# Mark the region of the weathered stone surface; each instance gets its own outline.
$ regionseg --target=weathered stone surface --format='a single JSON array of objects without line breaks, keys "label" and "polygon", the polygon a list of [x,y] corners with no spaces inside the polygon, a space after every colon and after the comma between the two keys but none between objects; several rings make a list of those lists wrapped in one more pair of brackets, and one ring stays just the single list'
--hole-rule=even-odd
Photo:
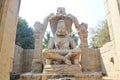
[{"label": "weathered stone surface", "polygon": [[104,45],[103,46],[100,50],[101,52],[101,56],[102,68],[102,72],[108,76],[110,78],[114,78],[111,80],[119,80],[119,76],[117,75],[120,75],[120,63],[119,65],[120,59],[120,54],[119,56],[120,52],[120,47],[119,42],[120,44],[120,37],[119,39],[120,35],[120,26],[119,28],[120,24],[120,15],[119,17],[120,11],[120,0],[111,0],[113,1],[109,0],[104,0],[104,2],[106,13],[108,25],[110,34],[110,39],[112,40],[108,43],[107,43]]},{"label": "weathered stone surface", "polygon": [[23,48],[22,48],[19,46],[15,45],[14,54],[13,64],[13,68],[12,72],[21,73],[22,72],[23,60],[22,62],[23,56],[22,58],[23,54]]},{"label": "weathered stone surface", "polygon": [[[57,13],[56,15],[51,16],[49,21],[50,21],[51,28],[53,33],[53,37],[50,38],[48,45],[48,50],[43,51],[43,57],[46,59],[48,59],[52,61],[53,60],[60,60],[64,62],[66,64],[79,64],[79,60],[81,59],[78,58],[82,57],[79,55],[81,55],[81,51],[79,52],[75,52],[74,50],[76,47],[75,41],[73,39],[69,34],[71,30],[72,23],[75,21],[76,17],[73,16],[69,14],[68,15],[64,14],[65,12],[64,8],[58,8]],[[50,51],[50,50],[54,50],[55,51]],[[61,64],[59,61],[58,64]],[[59,49],[59,53],[58,51]],[[77,58],[78,60],[76,60]],[[66,52],[63,52],[64,51]]]},{"label": "weathered stone surface", "polygon": [[81,65],[45,65],[44,69],[44,73],[53,74],[53,73],[58,74],[62,73],[60,74],[66,74],[64,73],[68,74],[72,74],[81,72]]},{"label": "weathered stone surface", "polygon": [[34,49],[24,49],[22,55],[23,53],[22,58],[22,71],[23,73],[28,72],[32,71],[31,70],[32,62],[34,53]]},{"label": "weathered stone surface", "polygon": [[[38,74],[40,73],[34,74],[30,73],[24,74],[22,74],[20,80],[31,80],[29,79],[34,80],[65,80],[63,79],[67,80],[65,79],[74,80],[102,80],[102,76],[100,72],[85,72],[87,73],[82,73],[68,74]],[[57,76],[57,78],[53,78],[53,76]]]},{"label": "weathered stone surface", "polygon": [[[44,74],[49,75],[47,74],[52,74],[51,77],[54,74],[59,74],[60,77],[60,73],[63,74],[73,74],[78,73],[84,71],[89,71],[94,72],[99,71],[101,70],[100,65],[100,53],[98,49],[95,50],[95,49],[88,48],[88,43],[87,39],[88,35],[88,30],[87,32],[88,25],[85,23],[81,23],[80,25],[76,17],[70,14],[67,15],[64,9],[65,8],[59,8],[59,9],[55,16],[52,12],[51,15],[52,16],[47,17],[45,21],[46,23],[47,24],[49,20],[50,22],[51,28],[53,33],[53,37],[50,40],[48,46],[48,50],[44,50],[43,52],[43,56],[46,60],[46,62],[44,68]],[[36,44],[35,49],[35,53],[36,53],[40,54],[42,49],[41,45],[38,45],[39,41],[42,40],[43,34],[45,34],[41,32],[43,32],[43,26],[46,24],[42,24],[37,22],[36,27],[35,25],[36,30],[34,34],[35,34],[36,39],[34,40],[36,41],[35,44]],[[70,33],[72,23],[74,23],[76,28],[78,31],[79,38],[81,39],[81,44],[77,50],[76,47],[74,40],[67,34]],[[90,77],[85,77],[87,79],[91,78],[91,80],[97,79],[95,76],[95,78],[90,75]],[[82,73],[78,79],[81,78],[79,79],[85,78],[81,75],[85,75],[83,74]],[[34,68],[35,67],[39,68],[39,65],[34,64]],[[40,55],[34,54],[37,56],[35,57],[34,55],[34,58],[38,59],[36,58]],[[46,27],[48,26],[46,25],[44,29],[44,31]],[[58,77],[54,77],[53,79],[57,78]],[[45,78],[49,78],[47,77],[42,77]],[[81,65],[82,63],[82,67],[81,69]],[[82,53],[82,58],[81,56]]]},{"label": "weathered stone surface", "polygon": [[32,62],[33,56],[34,52],[33,54],[34,50],[32,49],[24,49],[17,45],[15,45],[14,53],[13,64],[13,68],[12,72],[19,73],[30,72],[31,70]]},{"label": "weathered stone surface", "polygon": [[[32,71],[35,72],[42,72],[43,56],[42,58],[42,55],[43,43],[42,43],[46,28],[47,28],[48,23],[49,19],[52,15],[51,13],[50,15],[45,18],[43,22],[44,23],[36,22],[35,22],[34,26],[35,30],[34,30],[35,44],[34,55],[32,65]],[[38,61],[39,61],[39,62],[38,63]],[[36,65],[38,66],[35,66]]]},{"label": "weathered stone surface", "polygon": [[12,70],[13,58],[14,49],[15,43],[14,45],[15,41],[16,31],[17,20],[19,9],[20,0],[0,0],[0,66],[1,64],[0,69],[0,80],[9,80],[9,74]]},{"label": "weathered stone surface", "polygon": [[[19,2],[21,0],[9,0],[11,1],[4,0],[0,0],[0,19],[0,65],[3,65],[1,66],[0,67],[0,79],[3,80],[8,80],[9,78],[9,72],[10,72],[12,68],[13,54],[12,54],[14,50],[12,49],[14,48],[15,32],[16,28],[15,28],[17,20],[18,13],[19,9]],[[107,68],[106,72],[103,67],[102,65],[102,68],[103,72],[108,73],[108,75],[114,75],[118,77],[119,75],[115,73],[119,73],[120,68],[119,66],[120,58],[119,60],[120,52],[120,44],[119,46],[120,38],[119,39],[120,31],[120,18],[119,14],[120,10],[120,1],[118,0],[104,0],[105,2],[105,7],[107,15],[108,24],[109,26],[110,36],[113,43],[113,48],[112,50],[111,46],[107,46],[107,49],[104,45],[101,49],[102,56],[101,60],[103,66],[105,64],[106,70]],[[84,48],[88,47],[87,46],[87,33],[86,33],[82,35],[82,37],[80,36],[84,43],[81,45],[85,45]],[[65,15],[66,15],[65,9],[63,8],[58,10],[57,15],[61,15],[60,11],[61,12],[62,10],[62,14]],[[87,78],[89,77],[84,78],[82,77],[77,79],[89,80],[88,79],[94,80],[95,79],[91,76],[91,77]],[[78,29],[79,24],[76,19],[75,22],[75,24]],[[83,65],[84,68],[85,66],[86,70],[90,68],[88,67],[87,69],[87,64]],[[91,60],[91,58],[87,59],[89,60],[86,59],[86,61]],[[37,78],[33,78],[36,80],[36,79],[38,80],[39,78],[39,77]],[[26,79],[28,78],[24,77],[25,80],[28,80]],[[99,60],[97,58],[93,60]],[[35,58],[37,58],[39,57],[37,57],[38,53]],[[93,62],[89,64],[92,64],[92,66],[94,61]],[[119,78],[115,78],[115,80],[117,79]],[[81,57],[84,58],[85,60],[85,57]],[[42,42],[39,43],[42,44]],[[36,49],[39,50],[39,49],[40,48]],[[40,52],[42,50],[41,48]],[[84,62],[83,60],[82,64]],[[99,80],[101,79],[96,79]],[[39,38],[38,36],[37,38]],[[83,38],[84,36],[84,40]],[[41,44],[40,46],[42,46]],[[94,65],[96,65],[95,63]],[[109,79],[111,79],[110,77]],[[97,65],[98,67],[98,64]]]},{"label": "weathered stone surface", "polygon": [[[117,62],[116,58],[117,60],[117,55],[116,57],[115,52],[116,54],[114,44],[111,40],[111,42],[109,42],[102,46],[104,47],[100,48],[101,55],[100,53],[101,61],[102,71],[104,75],[108,75],[109,77],[113,78],[117,77],[118,73],[117,75],[116,69],[114,65],[117,65],[116,60]],[[114,74],[113,75],[113,73],[114,73]]]},{"label": "weathered stone surface", "polygon": [[88,62],[89,66],[89,71],[94,72],[100,72],[101,70],[101,65],[100,61],[101,63],[100,58],[100,50],[99,49],[95,49],[89,48],[88,50],[89,56],[89,60],[91,61],[88,61],[89,63]]}]

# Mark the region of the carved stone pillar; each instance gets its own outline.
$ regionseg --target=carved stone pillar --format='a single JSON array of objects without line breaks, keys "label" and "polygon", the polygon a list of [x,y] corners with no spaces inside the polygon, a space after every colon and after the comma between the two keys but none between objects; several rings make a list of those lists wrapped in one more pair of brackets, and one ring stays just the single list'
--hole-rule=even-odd
[{"label": "carved stone pillar", "polygon": [[81,48],[82,53],[81,60],[82,70],[85,71],[89,71],[89,64],[87,63],[89,60],[89,55],[88,46],[88,42],[87,37],[88,39],[88,33],[87,29],[88,27],[86,23],[81,23],[79,26],[78,30],[79,30],[78,34],[81,41],[81,43],[79,47]]},{"label": "carved stone pillar", "polygon": [[34,26],[35,29],[34,32],[35,43],[34,54],[32,65],[32,71],[36,73],[38,73],[42,72],[42,38],[43,40],[42,35],[43,35],[42,30],[43,26],[40,22],[36,22]]},{"label": "carved stone pillar", "polygon": [[45,18],[44,19],[43,24],[42,24],[39,22],[35,22],[34,27],[35,30],[34,31],[35,42],[34,55],[32,66],[32,71],[35,72],[40,72],[38,73],[42,72],[43,68],[42,69],[43,61],[42,54],[43,46],[43,42],[42,41],[47,27],[49,20],[49,18],[54,14],[51,13],[50,15]]}]

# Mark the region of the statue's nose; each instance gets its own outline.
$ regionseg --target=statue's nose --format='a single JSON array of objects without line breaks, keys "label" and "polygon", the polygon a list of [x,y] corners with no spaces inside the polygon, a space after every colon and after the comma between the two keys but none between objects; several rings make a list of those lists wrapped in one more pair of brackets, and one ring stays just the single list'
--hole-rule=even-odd
[{"label": "statue's nose", "polygon": [[59,30],[59,32],[62,32],[62,30]]}]

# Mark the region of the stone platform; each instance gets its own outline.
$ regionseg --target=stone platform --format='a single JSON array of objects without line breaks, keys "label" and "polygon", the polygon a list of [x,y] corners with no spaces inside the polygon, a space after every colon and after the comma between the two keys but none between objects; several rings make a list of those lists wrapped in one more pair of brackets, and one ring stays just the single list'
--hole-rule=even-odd
[{"label": "stone platform", "polygon": [[46,65],[45,64],[43,73],[50,74],[54,73],[57,74],[74,74],[79,73],[83,70],[81,70],[81,65],[77,64],[79,65]]},{"label": "stone platform", "polygon": [[35,73],[26,73],[21,75],[20,80],[102,80],[102,77],[101,72],[79,72],[81,73],[71,74],[49,74],[41,73],[43,74]]}]

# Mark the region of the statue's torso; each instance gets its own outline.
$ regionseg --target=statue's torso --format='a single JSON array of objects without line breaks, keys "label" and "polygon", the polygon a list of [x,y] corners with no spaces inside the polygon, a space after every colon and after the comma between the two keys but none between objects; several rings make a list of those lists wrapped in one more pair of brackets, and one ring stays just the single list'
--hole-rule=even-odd
[{"label": "statue's torso", "polygon": [[65,51],[65,49],[69,50],[70,48],[69,44],[70,46],[70,37],[61,38],[55,37],[53,37],[54,42],[55,46],[55,49],[62,49],[60,50],[64,49]]}]

